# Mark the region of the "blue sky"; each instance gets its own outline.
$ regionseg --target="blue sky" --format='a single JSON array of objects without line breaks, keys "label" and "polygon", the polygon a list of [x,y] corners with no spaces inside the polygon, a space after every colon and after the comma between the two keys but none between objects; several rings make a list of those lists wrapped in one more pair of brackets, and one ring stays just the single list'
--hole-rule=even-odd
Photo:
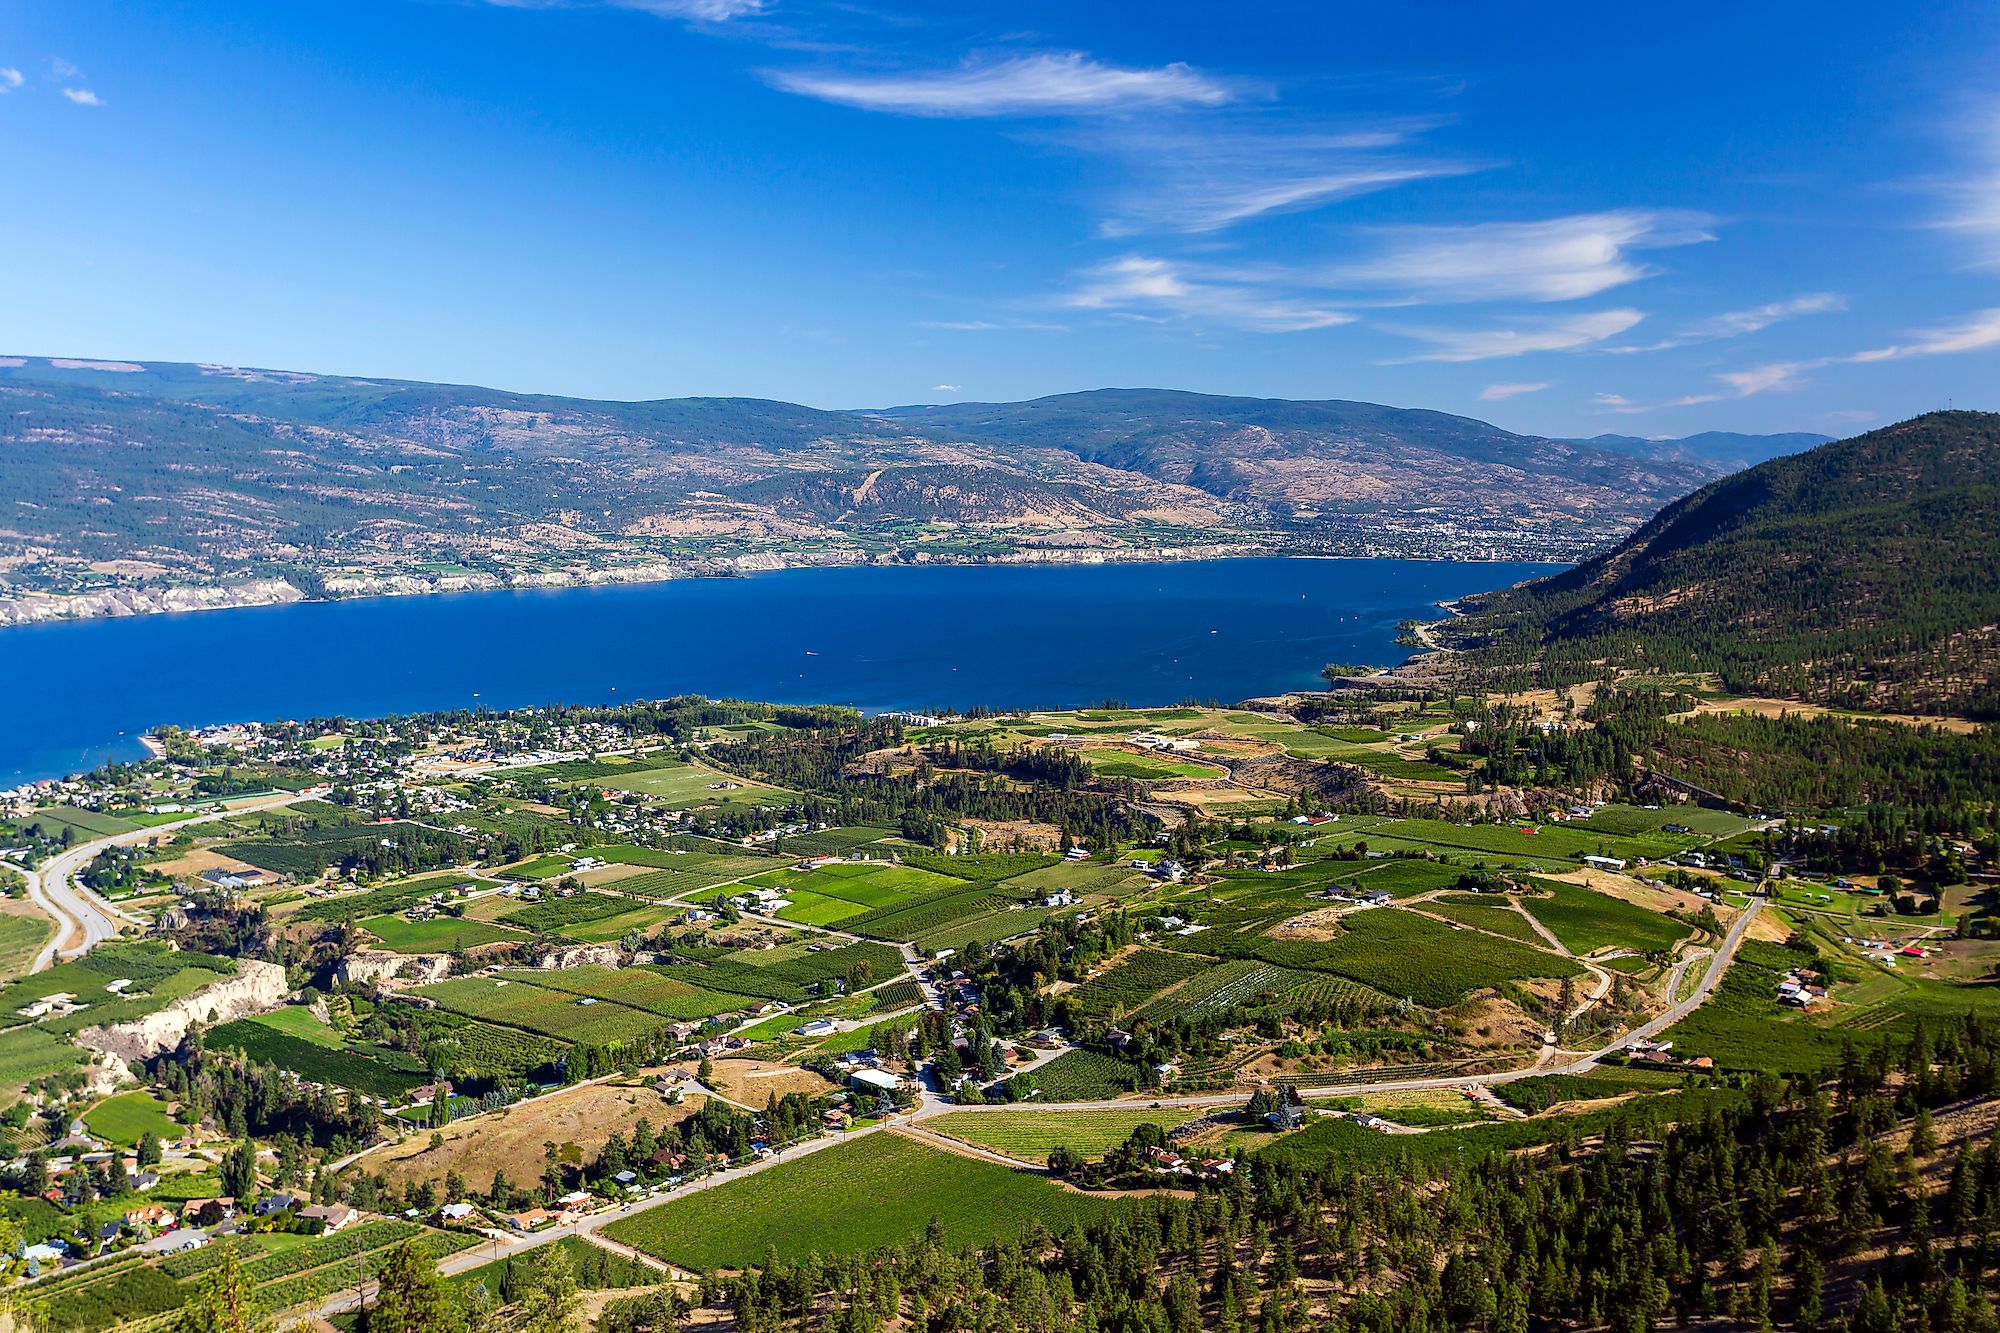
[{"label": "blue sky", "polygon": [[1109,385],[1154,385],[1253,395],[1355,398],[1457,411],[1550,435],[1804,429],[1840,434],[1943,405],[2000,407],[2000,5],[1739,4],[957,3],[952,0],[494,0],[249,4],[12,0],[0,18],[1,352],[270,365],[612,397],[745,394],[836,406],[1023,397]]}]

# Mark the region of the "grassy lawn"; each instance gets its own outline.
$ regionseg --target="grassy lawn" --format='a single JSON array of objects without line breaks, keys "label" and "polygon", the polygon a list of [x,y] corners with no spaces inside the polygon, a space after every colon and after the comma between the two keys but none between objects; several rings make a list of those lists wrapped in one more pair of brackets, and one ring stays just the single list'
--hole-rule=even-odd
[{"label": "grassy lawn", "polygon": [[1066,1145],[1087,1159],[1097,1160],[1112,1148],[1125,1142],[1136,1128],[1152,1123],[1167,1129],[1198,1117],[1197,1111],[1165,1109],[1157,1111],[1141,1109],[998,1111],[978,1109],[950,1112],[927,1123],[931,1130],[1029,1163],[1045,1164],[1053,1148]]},{"label": "grassy lawn", "polygon": [[165,1140],[178,1136],[183,1129],[167,1112],[165,1105],[150,1093],[134,1092],[117,1095],[99,1103],[84,1115],[85,1124],[93,1135],[120,1145],[135,1146],[148,1131]]},{"label": "grassy lawn", "polygon": [[362,921],[360,925],[379,940],[383,948],[391,952],[412,954],[448,952],[503,940],[519,940],[524,938],[520,933],[488,922],[440,916],[427,921],[413,922],[398,916],[376,916]]},{"label": "grassy lawn", "polygon": [[934,1217],[942,1224],[948,1246],[977,1246],[999,1237],[1012,1238],[1033,1221],[1060,1234],[1071,1221],[1090,1218],[1112,1204],[1064,1191],[1046,1180],[879,1132],[692,1195],[608,1225],[606,1235],[657,1257],[696,1270],[754,1265],[772,1248],[784,1259],[859,1253],[920,1234]]}]

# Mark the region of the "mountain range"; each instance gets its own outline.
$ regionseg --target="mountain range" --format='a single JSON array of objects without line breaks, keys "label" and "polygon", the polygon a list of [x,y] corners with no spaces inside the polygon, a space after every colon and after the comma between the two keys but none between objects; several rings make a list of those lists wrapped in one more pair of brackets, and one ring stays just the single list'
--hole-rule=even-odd
[{"label": "mountain range", "polygon": [[1870,710],[2000,718],[2000,413],[1938,412],[1737,472],[1670,505],[1617,547],[1554,576],[1463,601],[1464,617],[1435,628],[1437,636],[1495,679],[1532,670],[1543,684],[1574,683],[1636,670],[1715,673],[1726,690]]},{"label": "mountain range", "polygon": [[0,621],[166,608],[255,584],[252,600],[652,578],[813,563],[1156,558],[1255,551],[1572,560],[1620,539],[1665,503],[1728,470],[1728,450],[1783,451],[1805,437],[1693,437],[1688,442],[1572,441],[1517,434],[1459,415],[1357,402],[1253,399],[1145,389],[1108,389],[1021,402],[830,411],[762,399],[586,400],[461,386],[195,364],[0,356],[0,477],[12,502],[0,524]]}]

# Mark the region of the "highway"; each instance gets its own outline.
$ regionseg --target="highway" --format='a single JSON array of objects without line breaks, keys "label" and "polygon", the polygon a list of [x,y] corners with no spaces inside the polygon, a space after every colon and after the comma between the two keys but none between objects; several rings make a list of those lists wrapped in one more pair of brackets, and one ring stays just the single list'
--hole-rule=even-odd
[{"label": "highway", "polygon": [[242,813],[280,808],[307,798],[302,794],[290,793],[251,801],[177,821],[95,839],[66,850],[37,869],[26,871],[29,899],[56,923],[56,932],[34,960],[30,972],[43,971],[58,961],[80,957],[97,945],[120,934],[123,926],[142,926],[146,923],[128,914],[78,882],[75,876],[108,847],[132,845],[188,827]]}]

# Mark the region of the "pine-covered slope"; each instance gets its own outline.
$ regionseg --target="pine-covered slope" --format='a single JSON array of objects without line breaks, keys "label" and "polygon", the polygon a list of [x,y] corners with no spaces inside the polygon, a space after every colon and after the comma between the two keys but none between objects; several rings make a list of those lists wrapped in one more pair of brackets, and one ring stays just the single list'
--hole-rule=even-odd
[{"label": "pine-covered slope", "polygon": [[1616,549],[1551,578],[1466,600],[1466,617],[1440,629],[1445,642],[1468,651],[1470,664],[1500,673],[1535,662],[1546,681],[1575,681],[1620,668],[1715,671],[1728,689],[1855,707],[2000,716],[2000,414],[1943,411],[1767,463],[1719,481],[1669,506]]}]

